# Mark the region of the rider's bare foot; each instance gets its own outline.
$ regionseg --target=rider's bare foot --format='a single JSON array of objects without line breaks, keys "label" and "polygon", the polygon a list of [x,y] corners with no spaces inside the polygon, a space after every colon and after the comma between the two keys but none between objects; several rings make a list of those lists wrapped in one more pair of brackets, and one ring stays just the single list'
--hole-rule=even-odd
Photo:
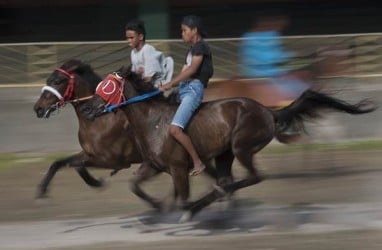
[{"label": "rider's bare foot", "polygon": [[198,164],[195,164],[193,169],[191,170],[189,174],[190,176],[194,176],[198,175],[206,168],[204,164],[202,162]]}]

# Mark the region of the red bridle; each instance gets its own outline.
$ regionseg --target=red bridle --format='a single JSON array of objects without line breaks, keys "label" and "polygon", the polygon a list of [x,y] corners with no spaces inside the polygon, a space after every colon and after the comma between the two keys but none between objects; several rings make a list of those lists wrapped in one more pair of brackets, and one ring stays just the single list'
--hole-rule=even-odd
[{"label": "red bridle", "polygon": [[69,82],[66,88],[65,92],[63,96],[59,102],[59,105],[63,105],[65,101],[71,100],[73,98],[74,86],[74,82],[75,74],[71,73],[60,68],[56,68],[56,71],[58,71],[64,74],[69,78]]}]

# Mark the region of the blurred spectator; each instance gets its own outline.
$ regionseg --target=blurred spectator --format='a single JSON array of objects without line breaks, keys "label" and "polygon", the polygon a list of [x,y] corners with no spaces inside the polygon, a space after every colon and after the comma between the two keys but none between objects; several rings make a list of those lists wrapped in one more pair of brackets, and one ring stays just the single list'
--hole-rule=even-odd
[{"label": "blurred spectator", "polygon": [[241,46],[241,53],[240,53],[242,64],[242,74],[247,77],[253,78],[262,77],[275,77],[286,73],[286,70],[279,66],[288,61],[292,54],[292,53],[285,51],[282,46],[281,32],[287,24],[288,20],[284,17],[280,16],[270,16],[268,17],[259,17],[255,22],[253,28],[249,31],[243,34],[243,38]]},{"label": "blurred spectator", "polygon": [[286,100],[294,99],[309,87],[309,86],[300,79],[289,72],[287,68],[283,66],[293,57],[293,53],[285,50],[283,47],[281,33],[289,23],[288,17],[281,15],[274,15],[264,16],[264,15],[257,18],[251,30],[243,34],[242,38],[243,38],[240,48],[241,72],[242,76],[249,78],[270,78],[269,83],[279,90],[283,95]]}]

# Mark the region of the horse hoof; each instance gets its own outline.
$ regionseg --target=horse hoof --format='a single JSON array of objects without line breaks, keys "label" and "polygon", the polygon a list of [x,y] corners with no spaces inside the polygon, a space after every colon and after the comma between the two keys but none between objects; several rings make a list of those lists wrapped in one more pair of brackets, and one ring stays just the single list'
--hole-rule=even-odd
[{"label": "horse hoof", "polygon": [[100,186],[101,187],[105,187],[109,185],[110,183],[110,181],[108,179],[104,178],[99,178]]},{"label": "horse hoof", "polygon": [[100,191],[104,191],[106,188],[110,186],[110,181],[108,179],[104,178],[99,178],[98,181],[98,185],[94,187],[96,188],[96,189]]},{"label": "horse hoof", "polygon": [[39,206],[44,206],[49,204],[50,203],[50,199],[49,201],[48,196],[44,195],[43,197],[39,197],[35,199],[35,204]]},{"label": "horse hoof", "polygon": [[37,192],[36,197],[35,195],[35,200],[43,200],[49,198],[46,192]]},{"label": "horse hoof", "polygon": [[153,202],[152,205],[153,208],[159,212],[167,212],[166,209],[165,205],[164,207],[163,204],[160,202]]},{"label": "horse hoof", "polygon": [[99,188],[100,186],[101,188],[109,185],[110,182],[108,177],[105,178],[101,177],[98,179],[99,184]]},{"label": "horse hoof", "polygon": [[190,221],[192,217],[192,215],[191,211],[186,211],[181,217],[179,220],[179,223],[185,223]]}]

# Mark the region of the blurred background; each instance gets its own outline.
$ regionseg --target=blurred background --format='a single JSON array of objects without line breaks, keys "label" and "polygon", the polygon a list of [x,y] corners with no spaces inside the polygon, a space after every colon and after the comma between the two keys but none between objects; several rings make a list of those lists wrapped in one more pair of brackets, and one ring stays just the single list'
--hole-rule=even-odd
[{"label": "blurred background", "polygon": [[195,13],[203,17],[210,36],[215,38],[230,37],[238,37],[249,28],[253,19],[256,15],[272,9],[281,10],[292,19],[291,24],[285,32],[285,35],[305,35],[379,32],[381,23],[380,8],[376,6],[374,1],[336,0],[331,1],[327,0],[223,0],[194,1],[166,0],[157,1],[153,0],[112,0],[108,1],[96,0],[68,0],[64,1],[54,0],[0,0],[1,42],[48,42],[71,41],[115,41],[124,39],[123,29],[127,21],[134,17],[139,17],[146,21],[148,32],[148,39],[176,39],[180,37],[179,23],[183,15]]},{"label": "blurred background", "polygon": [[[113,185],[101,194],[87,187],[73,171],[62,171],[55,180],[52,196],[56,198],[51,206],[35,206],[33,202],[35,188],[53,160],[81,150],[77,137],[78,121],[70,104],[48,120],[38,119],[33,111],[33,105],[37,100],[48,76],[58,67],[70,59],[79,59],[89,64],[102,77],[129,62],[130,50],[125,41],[124,26],[130,19],[139,18],[146,22],[147,42],[175,59],[175,74],[181,69],[188,46],[181,40],[180,21],[184,15],[195,14],[202,17],[208,33],[207,40],[212,50],[215,72],[210,87],[218,81],[232,78],[263,82],[287,92],[284,101],[289,101],[301,91],[301,83],[329,92],[335,96],[352,103],[365,99],[373,99],[380,107],[382,98],[382,9],[369,0],[187,0],[107,0],[0,0],[0,190],[0,222],[27,220],[43,220],[111,216],[129,213],[133,215],[148,209],[138,198],[127,192],[127,183],[132,171],[123,171],[112,179]],[[236,238],[236,249],[382,249],[381,187],[380,183],[382,142],[382,110],[378,109],[372,113],[358,116],[336,113],[324,113],[321,119],[307,124],[307,135],[299,144],[287,146],[274,142],[258,154],[259,169],[268,179],[255,187],[240,191],[239,198],[256,207],[249,218],[245,212],[225,215],[238,220],[226,222],[266,231],[269,225],[303,234],[296,238],[271,235],[255,240]],[[23,249],[38,248],[46,237],[33,227],[26,235]],[[207,238],[173,246],[178,248],[212,249],[217,245],[214,238]],[[13,235],[0,225],[0,249],[9,249],[15,245]],[[170,187],[169,177],[150,184],[153,191],[162,194],[163,187]],[[193,197],[209,184],[201,177],[196,177],[193,181]],[[49,228],[41,231],[53,233],[47,248],[62,246],[54,241],[64,236]],[[141,244],[140,249],[168,249],[167,243],[158,244],[147,234],[153,245]],[[91,233],[87,243],[107,241],[108,234],[95,236]],[[78,244],[75,239],[87,236],[85,229],[85,234],[75,231],[72,241],[65,238],[65,243]],[[118,244],[113,248],[104,246],[75,249],[126,249]],[[374,230],[369,231],[342,233],[344,228]],[[228,237],[225,242],[219,241],[221,246],[226,247],[234,242]],[[109,171],[97,170],[96,175],[109,177]],[[116,240],[125,241],[125,232],[116,235]],[[119,218],[112,223],[117,230],[121,228]],[[87,229],[86,221],[76,223]],[[303,76],[295,78],[282,78],[286,75]],[[321,234],[307,236],[312,230]],[[25,232],[24,224],[16,232]],[[213,232],[225,233],[221,228]],[[128,224],[124,229],[136,226]],[[218,221],[224,217],[215,216]]]},{"label": "blurred background", "polygon": [[[152,1],[148,0],[132,1],[112,0],[108,1],[88,0],[77,1],[39,0],[32,1],[14,0],[0,0],[0,52],[1,58],[0,83],[22,83],[41,82],[52,68],[73,57],[89,62],[101,75],[128,61],[128,49],[124,40],[124,26],[130,19],[138,17],[146,22],[147,40],[159,39],[153,44],[168,54],[174,56],[178,66],[182,63],[185,46],[180,40],[180,21],[183,16],[194,13],[202,17],[214,50],[216,74],[214,78],[224,78],[231,77],[240,65],[237,60],[238,54],[238,39],[253,26],[254,22],[260,17],[277,13],[288,18],[288,23],[282,31],[286,48],[296,53],[290,63],[301,66],[317,59],[331,61],[324,70],[334,71],[334,57],[339,56],[336,70],[342,69],[336,74],[376,74],[380,68],[378,53],[380,49],[380,24],[382,20],[379,8],[373,5],[372,1],[284,0],[245,0],[233,1],[229,0],[217,1],[178,1],[174,0]],[[325,74],[334,74],[332,71]]]}]

